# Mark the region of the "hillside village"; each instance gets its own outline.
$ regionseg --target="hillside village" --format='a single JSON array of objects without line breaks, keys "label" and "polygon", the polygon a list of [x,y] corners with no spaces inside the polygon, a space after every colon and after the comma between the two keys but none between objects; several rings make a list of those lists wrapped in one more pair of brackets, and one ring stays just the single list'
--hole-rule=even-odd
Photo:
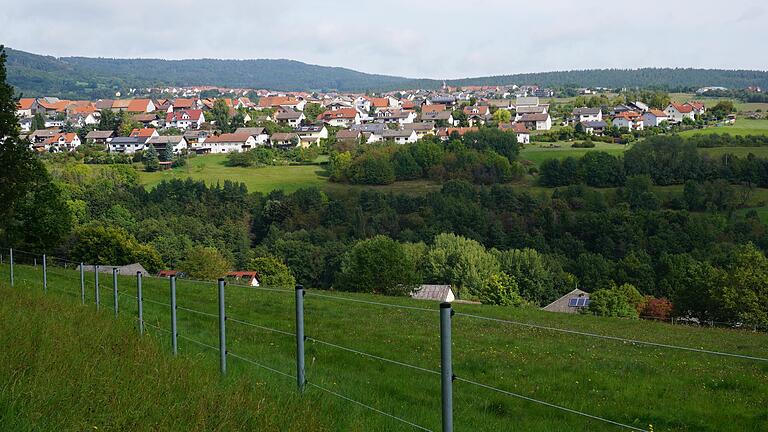
[{"label": "hillside village", "polygon": [[[218,154],[240,152],[262,146],[281,148],[308,148],[328,138],[354,144],[388,141],[400,144],[413,143],[427,135],[435,135],[442,140],[487,126],[495,127],[515,135],[519,144],[530,144],[532,135],[541,134],[568,125],[588,136],[602,136],[610,129],[621,134],[691,122],[705,114],[707,108],[700,102],[679,103],[671,102],[663,109],[653,108],[640,101],[609,106],[577,107],[568,113],[553,113],[545,100],[555,93],[551,90],[530,86],[444,88],[440,91],[406,90],[373,96],[358,94],[256,91],[256,102],[249,97],[196,97],[209,88],[182,92],[183,97],[85,100],[64,100],[53,97],[23,98],[19,100],[17,112],[23,133],[29,138],[33,149],[39,152],[70,152],[85,143],[103,146],[104,150],[114,154],[136,154],[151,146],[162,153],[169,145],[174,153]],[[106,111],[127,118],[135,127],[123,131],[106,128],[103,116]],[[583,89],[582,94],[593,94],[593,90]],[[730,115],[726,121],[732,122],[736,118]]]}]

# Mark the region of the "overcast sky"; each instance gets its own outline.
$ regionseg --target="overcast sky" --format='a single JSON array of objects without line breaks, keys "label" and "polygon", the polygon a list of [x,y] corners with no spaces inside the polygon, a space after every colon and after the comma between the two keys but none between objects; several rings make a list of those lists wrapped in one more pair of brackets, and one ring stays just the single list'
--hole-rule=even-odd
[{"label": "overcast sky", "polygon": [[367,72],[414,77],[448,78],[590,68],[691,67],[768,70],[768,2],[763,0],[647,0],[640,2],[602,2],[562,0],[517,1],[513,0],[392,0],[384,2],[357,0],[322,0],[255,1],[239,0],[134,0],[118,2],[99,0],[0,0],[0,42],[16,49],[57,56],[147,57],[171,59],[190,58],[289,58],[315,64],[347,67]]}]

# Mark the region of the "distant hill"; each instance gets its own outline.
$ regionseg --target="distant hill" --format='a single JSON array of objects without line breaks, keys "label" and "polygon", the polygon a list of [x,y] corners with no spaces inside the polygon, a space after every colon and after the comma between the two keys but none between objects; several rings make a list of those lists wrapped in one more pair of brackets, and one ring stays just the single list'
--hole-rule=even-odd
[{"label": "distant hill", "polygon": [[[8,58],[8,81],[27,96],[49,95],[69,98],[88,97],[92,98],[109,97],[119,90],[168,85],[178,86],[209,85],[228,87],[259,88],[292,91],[306,90],[381,91],[410,88],[436,89],[442,85],[442,80],[418,79],[364,73],[344,68],[313,65],[291,60],[234,60],[200,59],[189,60],[123,59],[43,56],[7,48]],[[608,69],[534,73],[448,80],[448,84],[453,86],[470,85],[533,84],[543,86],[638,87],[679,88],[684,87],[721,86],[731,88],[742,88],[752,85],[768,88],[768,72],[697,69],[658,69],[649,68],[632,70]]]}]

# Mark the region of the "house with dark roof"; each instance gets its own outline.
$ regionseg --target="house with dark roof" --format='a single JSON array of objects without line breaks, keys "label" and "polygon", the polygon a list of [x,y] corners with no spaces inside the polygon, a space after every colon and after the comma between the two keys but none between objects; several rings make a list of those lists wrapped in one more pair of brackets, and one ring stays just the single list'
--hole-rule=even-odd
[{"label": "house with dark roof", "polygon": [[246,134],[252,136],[255,140],[257,145],[263,145],[267,144],[269,139],[269,135],[264,127],[242,127],[236,129],[234,133],[239,135],[242,134]]},{"label": "house with dark roof", "polygon": [[579,123],[597,121],[602,121],[602,112],[601,108],[595,108],[583,107],[581,108],[575,108],[572,112],[572,121],[575,123]]},{"label": "house with dark roof", "polygon": [[521,116],[517,120],[517,122],[522,123],[527,129],[532,130],[550,130],[552,125],[551,118],[549,113],[544,113],[540,114],[525,114]]},{"label": "house with dark roof", "polygon": [[113,138],[117,135],[115,132],[111,130],[105,131],[95,130],[88,133],[85,138],[88,143],[101,144],[105,144],[109,142]]},{"label": "house with dark roof", "polygon": [[151,145],[159,152],[164,152],[169,145],[171,147],[174,154],[180,154],[188,148],[188,144],[184,137],[180,135],[176,136],[171,135],[171,136],[166,135],[164,136],[159,136],[151,137],[146,143],[147,146]]}]

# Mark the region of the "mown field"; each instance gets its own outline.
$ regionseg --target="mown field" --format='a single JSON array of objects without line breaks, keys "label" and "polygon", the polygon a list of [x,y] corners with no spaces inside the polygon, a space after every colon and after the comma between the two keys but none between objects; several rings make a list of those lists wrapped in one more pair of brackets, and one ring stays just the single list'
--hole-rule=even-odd
[{"label": "mown field", "polygon": [[[653,322],[545,313],[534,309],[518,309],[457,304],[454,320],[454,372],[457,376],[636,427],[658,431],[768,430],[768,362],[645,346],[474,318],[461,313],[711,350],[768,357],[768,335],[744,330],[685,327]],[[306,297],[307,378],[310,382],[433,430],[440,430],[439,375],[386,362],[324,344],[319,340],[435,371],[439,370],[438,304],[407,299],[309,290]],[[249,388],[271,390],[263,402],[268,408],[274,400],[294,400],[295,380],[232,357],[242,356],[289,375],[295,374],[294,337],[265,329],[294,332],[294,290],[265,291],[247,287],[227,286],[229,374],[225,383],[238,382]],[[614,431],[622,428],[458,381],[454,383],[455,430],[491,431],[506,430],[545,431]],[[213,347],[217,346],[216,292],[213,284],[179,280],[178,287],[180,354],[197,362],[188,375],[216,373],[218,366],[217,352],[182,338],[191,338]],[[93,332],[108,327],[112,314],[111,276],[101,275],[101,312],[95,311],[93,274],[86,274],[87,307],[79,307],[79,272],[52,266],[49,275],[50,295],[69,300],[77,312],[59,312],[65,308],[46,308],[53,317],[45,322],[74,321]],[[317,425],[330,418],[329,430],[410,430],[407,426],[309,386],[304,396],[319,405]],[[168,280],[144,278],[145,320],[151,325],[169,329]],[[115,367],[122,359],[138,371],[154,368],[128,355],[135,338],[121,335],[119,342],[94,338],[99,351],[115,359],[95,369]],[[135,277],[120,277],[120,320],[130,324],[136,317]],[[41,292],[40,267],[16,266],[17,290]],[[119,380],[104,379],[99,387],[82,393],[81,397],[106,399],[121,392]],[[57,345],[69,353],[75,341],[58,337],[52,342],[42,330],[34,340]],[[156,339],[161,349],[171,350],[166,332],[148,327],[149,339]],[[429,309],[419,310],[380,306],[343,299],[383,302]],[[163,375],[141,385],[159,388],[167,384]],[[52,418],[63,418],[61,425],[69,425],[78,419],[53,411]],[[8,265],[0,268],[0,281],[8,285]],[[32,416],[36,406],[48,406],[43,399],[25,409]],[[285,415],[299,418],[304,411],[293,412],[290,404]],[[158,409],[174,398],[173,394],[158,402]],[[3,329],[15,324],[3,316]],[[83,413],[83,422],[96,414]],[[190,312],[183,308],[194,309],[211,315]]]},{"label": "mown field", "polygon": [[679,134],[682,136],[689,136],[699,134],[726,134],[743,136],[748,135],[764,135],[768,134],[768,120],[737,119],[733,125],[710,127],[703,129],[699,129],[684,131]]},{"label": "mown field", "polygon": [[537,143],[527,144],[520,152],[520,159],[528,160],[538,166],[545,160],[554,158],[563,159],[569,157],[580,157],[591,151],[601,151],[609,153],[616,156],[621,155],[628,147],[625,145],[596,142],[594,148],[572,148],[573,142]]},{"label": "mown field", "polygon": [[747,103],[735,99],[721,98],[703,97],[703,96],[691,93],[671,93],[670,97],[672,101],[682,103],[693,101],[702,101],[707,107],[711,107],[722,101],[729,101],[734,103],[736,110],[740,112],[747,111],[758,111],[756,110],[768,111],[768,103]]}]

